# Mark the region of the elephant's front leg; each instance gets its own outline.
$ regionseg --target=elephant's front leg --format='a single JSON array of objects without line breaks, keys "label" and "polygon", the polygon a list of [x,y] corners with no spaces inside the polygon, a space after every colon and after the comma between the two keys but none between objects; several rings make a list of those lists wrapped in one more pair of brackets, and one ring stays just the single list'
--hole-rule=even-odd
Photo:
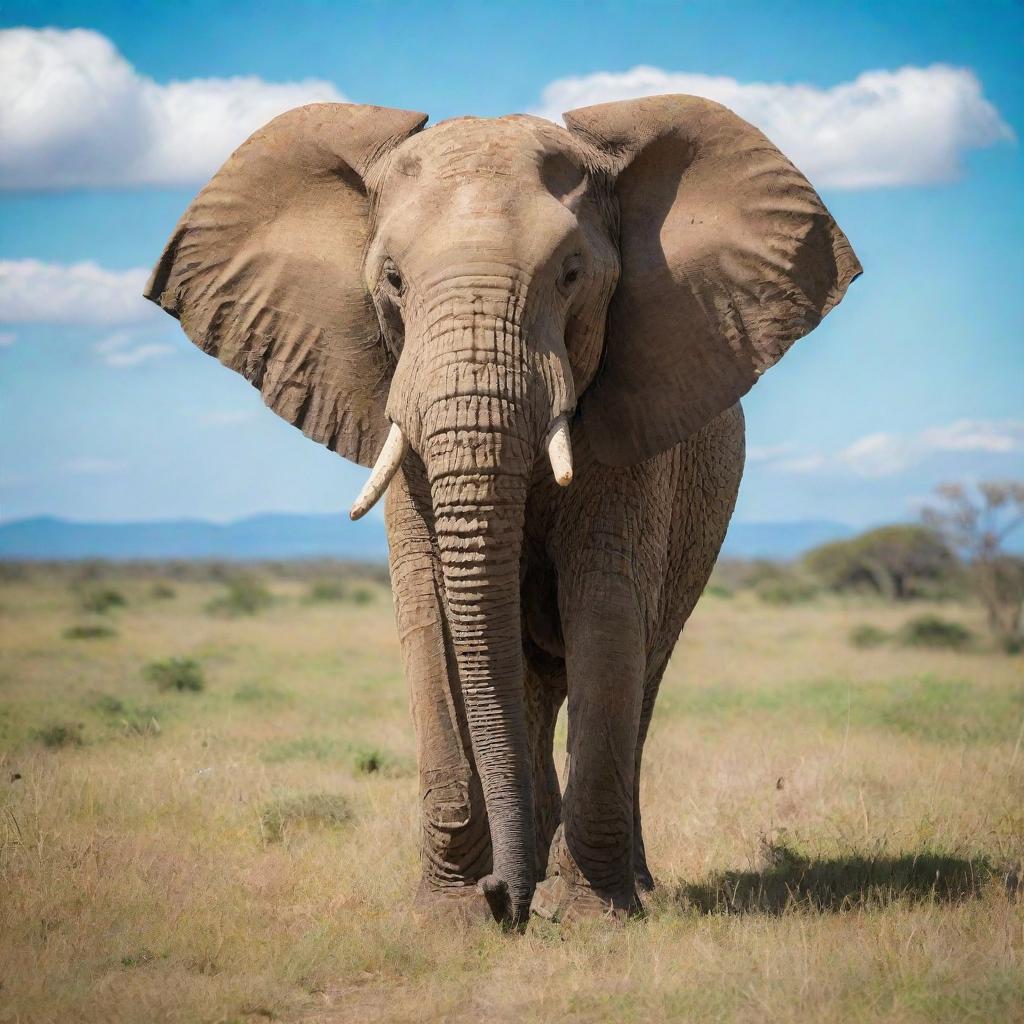
[{"label": "elephant's front leg", "polygon": [[635,755],[640,723],[645,662],[642,625],[633,583],[620,574],[597,570],[584,573],[564,586],[561,598],[568,682],[569,776],[563,802],[563,834],[552,859],[558,876],[550,880],[537,903],[537,911],[565,918],[596,913],[626,914],[639,909],[634,880],[634,789]]},{"label": "elephant's front leg", "polygon": [[488,917],[492,915],[474,886],[491,871],[491,841],[482,790],[473,762],[464,709],[444,613],[437,554],[425,481],[413,455],[389,487],[386,518],[390,551],[390,564],[398,629],[417,742],[422,824],[420,903],[454,901],[449,905]]}]

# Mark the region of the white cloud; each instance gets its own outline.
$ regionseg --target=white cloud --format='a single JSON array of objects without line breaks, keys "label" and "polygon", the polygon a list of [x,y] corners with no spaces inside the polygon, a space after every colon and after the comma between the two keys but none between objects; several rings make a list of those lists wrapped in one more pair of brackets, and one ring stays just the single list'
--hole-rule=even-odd
[{"label": "white cloud", "polygon": [[72,459],[65,463],[64,468],[66,472],[76,475],[89,476],[100,476],[111,475],[120,471],[125,468],[124,463],[108,459],[89,456],[81,456]]},{"label": "white cloud", "polygon": [[1014,139],[1014,133],[983,94],[980,82],[970,69],[939,65],[866,71],[853,80],[827,88],[801,84],[740,82],[733,78],[639,66],[623,73],[605,72],[553,81],[544,89],[539,114],[557,122],[564,111],[593,104],[664,93],[688,93],[719,101],[761,129],[819,186],[850,189],[935,183],[957,179],[961,172],[964,151]]},{"label": "white cloud", "polygon": [[174,354],[175,347],[164,342],[141,338],[131,332],[121,331],[108,336],[96,344],[93,349],[107,366],[113,368],[124,368],[133,367],[152,360]]},{"label": "white cloud", "polygon": [[763,460],[769,469],[785,473],[823,473],[838,474],[850,473],[867,478],[893,477],[934,456],[966,453],[997,455],[1024,453],[1024,421],[961,419],[950,424],[927,429],[911,436],[880,432],[864,436],[832,454],[811,453],[789,457],[768,457]]},{"label": "white cloud", "polygon": [[286,83],[269,83],[255,76],[197,79],[160,84],[137,72],[106,37],[90,30],[22,29],[0,31],[0,187],[33,189],[133,185],[169,185],[202,182],[250,133],[281,112],[310,102],[344,100],[332,83],[315,79]]},{"label": "white cloud", "polygon": [[977,420],[962,419],[947,426],[925,431],[922,435],[923,443],[934,450],[951,451],[997,452],[1002,453],[1024,450],[1024,422]]},{"label": "white cloud", "polygon": [[108,326],[154,321],[161,315],[158,307],[143,298],[142,291],[148,278],[148,271],[140,268],[121,271],[108,270],[90,261],[67,265],[25,260],[0,260],[0,323],[39,323]]}]

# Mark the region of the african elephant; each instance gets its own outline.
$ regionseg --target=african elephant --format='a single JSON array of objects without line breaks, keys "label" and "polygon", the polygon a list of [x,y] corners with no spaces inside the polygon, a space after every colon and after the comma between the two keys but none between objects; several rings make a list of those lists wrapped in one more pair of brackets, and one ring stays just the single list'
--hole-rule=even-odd
[{"label": "african elephant", "polygon": [[[565,114],[565,128],[532,116],[452,119],[425,131],[423,113],[350,104],[315,104],[280,115],[242,145],[193,201],[176,228],[145,289],[202,349],[249,379],[274,411],[331,450],[374,470],[351,513],[358,518],[389,488],[386,515],[397,623],[417,738],[422,818],[422,898],[522,926],[532,905],[546,914],[630,913],[652,881],[646,861],[638,796],[643,747],[665,663],[712,570],[734,505],[745,456],[740,397],[841,299],[861,268],[846,238],[808,182],[760,132],[717,103],[675,94],[593,106]],[[561,795],[552,752],[556,714],[568,699],[568,780]]]}]

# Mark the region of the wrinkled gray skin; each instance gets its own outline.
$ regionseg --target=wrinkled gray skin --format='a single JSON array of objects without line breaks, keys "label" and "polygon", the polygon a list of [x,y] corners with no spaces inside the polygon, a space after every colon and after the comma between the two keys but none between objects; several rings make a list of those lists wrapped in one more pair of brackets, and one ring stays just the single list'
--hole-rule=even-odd
[{"label": "wrinkled gray skin", "polygon": [[[614,133],[603,153],[593,125],[574,134],[536,118],[458,119],[406,137],[360,168],[372,204],[360,268],[379,321],[385,368],[386,419],[399,426],[411,447],[387,492],[386,517],[397,621],[417,737],[422,807],[422,900],[462,910],[478,905],[506,923],[521,925],[531,908],[550,915],[636,911],[639,890],[654,885],[645,857],[638,792],[643,750],[658,687],[670,653],[712,570],[733,509],[743,466],[744,430],[738,396],[836,301],[860,266],[830,267],[807,319],[732,378],[713,368],[699,394],[663,394],[675,369],[617,387],[608,308],[615,295],[621,317],[633,304],[657,318],[664,298],[647,286],[619,287],[628,203],[658,202],[656,182],[623,199],[625,173]],[[198,301],[167,270],[184,249],[182,227],[148,291],[181,319],[195,340],[262,386],[270,404],[283,409],[250,355],[230,355],[188,306]],[[554,419],[565,412],[570,418],[574,479],[564,489],[554,481],[544,442]],[[568,784],[561,795],[552,752],[556,714],[568,698]],[[631,346],[678,345],[689,320],[645,325]],[[715,294],[701,309],[725,309],[721,334],[733,340],[731,315],[755,338],[757,322],[738,299],[728,308]],[[632,215],[649,249],[670,235],[671,216],[641,211]],[[766,302],[753,256],[755,283],[739,290]],[[665,273],[659,286],[679,292],[681,275]],[[665,203],[672,204],[679,172],[670,170]],[[651,159],[666,160],[681,152],[675,142]],[[725,346],[723,360],[744,351],[742,340]],[[619,412],[614,398],[631,390],[635,398]],[[706,311],[692,337],[714,320]]]}]

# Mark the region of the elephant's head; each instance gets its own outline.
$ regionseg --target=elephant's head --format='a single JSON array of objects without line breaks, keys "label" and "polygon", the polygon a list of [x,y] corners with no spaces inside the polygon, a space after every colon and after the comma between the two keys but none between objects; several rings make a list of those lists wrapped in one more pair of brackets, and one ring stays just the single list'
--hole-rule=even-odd
[{"label": "elephant's head", "polygon": [[341,103],[314,105],[286,113],[252,136],[226,163],[184,214],[145,292],[180,320],[191,340],[254,383],[274,411],[332,450],[375,469],[352,514],[366,512],[412,447],[426,468],[443,568],[453,646],[492,833],[495,868],[483,886],[502,915],[519,921],[529,907],[536,856],[522,690],[519,567],[525,501],[535,466],[548,458],[560,485],[572,479],[568,419],[577,414],[597,459],[625,465],[665,451],[730,406],[841,298],[860,267],[847,241],[810,185],[763,135],[723,107],[695,97],[664,96],[587,108],[566,114],[567,129],[536,118],[457,119],[423,132],[424,114]]}]

